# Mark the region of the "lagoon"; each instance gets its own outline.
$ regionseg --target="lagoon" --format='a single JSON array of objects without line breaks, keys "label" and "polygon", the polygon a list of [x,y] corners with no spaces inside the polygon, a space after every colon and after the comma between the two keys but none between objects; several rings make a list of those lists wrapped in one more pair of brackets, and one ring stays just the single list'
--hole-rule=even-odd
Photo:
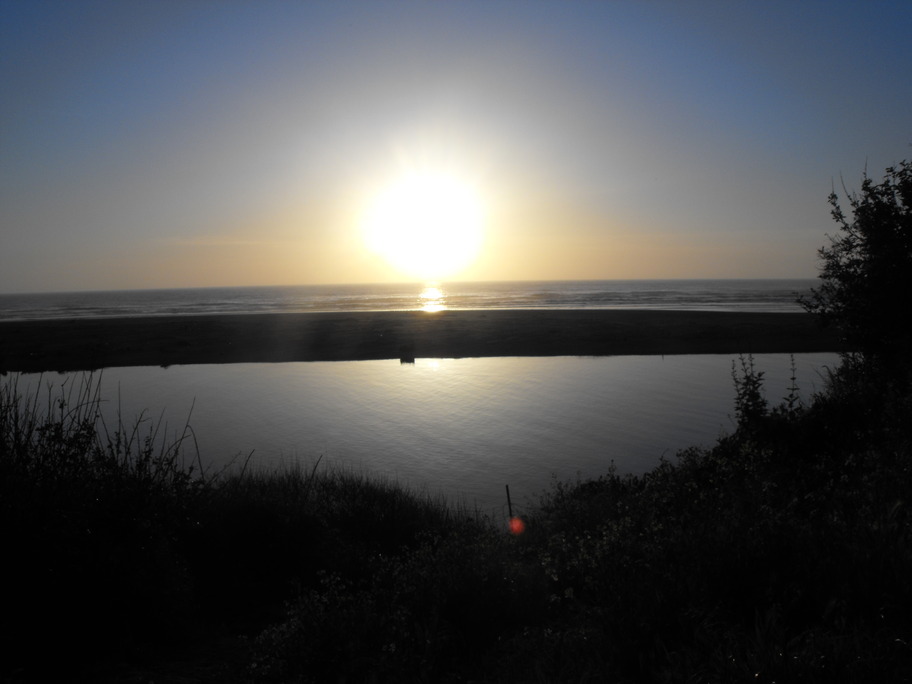
[{"label": "lagoon", "polygon": [[[413,365],[392,361],[265,363],[108,368],[95,376],[100,379],[104,418],[111,425],[119,413],[129,426],[140,413],[161,426],[168,438],[179,436],[188,417],[204,465],[212,472],[231,465],[266,469],[297,462],[306,467],[347,468],[392,480],[498,518],[505,515],[504,485],[509,484],[515,508],[532,505],[553,480],[597,477],[614,464],[619,472],[641,474],[686,446],[709,446],[734,427],[734,387],[731,373],[737,355],[683,355],[679,356],[529,357],[418,359]],[[800,394],[805,401],[824,386],[825,369],[837,365],[838,355],[828,353],[794,355]],[[786,395],[791,382],[790,356],[781,354],[754,355],[755,369],[764,372],[767,399],[774,404]],[[21,375],[20,392],[41,385],[79,382],[83,374]]]}]

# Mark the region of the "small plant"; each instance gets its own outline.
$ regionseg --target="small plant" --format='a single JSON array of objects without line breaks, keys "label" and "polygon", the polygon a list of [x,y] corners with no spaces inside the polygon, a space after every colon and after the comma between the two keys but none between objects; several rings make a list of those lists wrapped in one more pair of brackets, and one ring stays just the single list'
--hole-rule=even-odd
[{"label": "small plant", "polygon": [[790,383],[787,389],[787,395],[783,398],[783,402],[777,407],[778,411],[788,419],[794,419],[801,413],[803,406],[799,393],[800,389],[797,380],[797,369],[793,353],[790,357],[790,374],[789,379]]},{"label": "small plant", "polygon": [[732,361],[732,375],[736,390],[735,403],[735,410],[738,429],[750,431],[755,428],[760,420],[768,414],[768,403],[763,392],[763,383],[764,371],[756,371],[752,355],[739,355],[740,374],[734,361]]}]

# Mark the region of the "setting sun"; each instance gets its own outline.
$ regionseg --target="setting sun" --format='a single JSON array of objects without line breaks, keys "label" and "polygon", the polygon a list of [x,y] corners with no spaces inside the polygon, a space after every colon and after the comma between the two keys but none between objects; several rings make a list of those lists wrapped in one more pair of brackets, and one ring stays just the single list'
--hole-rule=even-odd
[{"label": "setting sun", "polygon": [[405,175],[379,192],[365,211],[361,225],[364,241],[369,249],[382,257],[402,275],[424,279],[442,279],[452,277],[470,265],[478,255],[483,238],[484,214],[481,200],[476,190],[469,184],[445,173],[422,172]]}]

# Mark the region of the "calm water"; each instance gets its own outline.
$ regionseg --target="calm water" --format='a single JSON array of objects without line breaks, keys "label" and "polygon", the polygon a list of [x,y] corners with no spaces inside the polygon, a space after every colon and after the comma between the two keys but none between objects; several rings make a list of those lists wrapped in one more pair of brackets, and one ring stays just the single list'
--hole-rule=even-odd
[{"label": "calm water", "polygon": [[795,301],[797,293],[806,293],[817,282],[812,279],[792,280],[640,280],[462,283],[426,285],[415,284],[221,288],[25,294],[0,294],[0,320],[47,318],[235,313],[272,313],[318,311],[360,311],[428,309],[538,308],[553,309],[627,308],[750,311],[801,311]]},{"label": "calm water", "polygon": [[[108,421],[116,415],[119,394],[121,413],[129,420],[143,411],[168,423],[168,435],[180,430],[193,404],[191,421],[204,461],[215,469],[252,451],[251,464],[263,467],[296,460],[310,465],[323,455],[321,466],[340,466],[384,476],[500,516],[505,506],[504,485],[509,483],[515,503],[535,499],[553,478],[597,477],[613,460],[621,472],[641,473],[688,445],[711,445],[721,433],[732,430],[733,396],[730,355],[664,357],[420,359],[412,366],[393,361],[212,365],[107,369],[101,379]],[[789,357],[781,355],[755,356],[756,367],[766,373],[767,398],[777,400],[786,394],[789,383]],[[837,361],[833,354],[797,355],[798,381],[805,398],[823,385],[819,370]],[[59,384],[69,376],[45,375],[40,382]],[[34,385],[38,376],[21,376],[20,387],[26,380]]]}]

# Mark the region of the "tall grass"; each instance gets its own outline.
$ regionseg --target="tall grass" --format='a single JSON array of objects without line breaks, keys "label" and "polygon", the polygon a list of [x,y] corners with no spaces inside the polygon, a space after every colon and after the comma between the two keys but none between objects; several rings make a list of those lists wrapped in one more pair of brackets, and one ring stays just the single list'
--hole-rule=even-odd
[{"label": "tall grass", "polygon": [[88,375],[27,395],[22,393],[16,375],[0,385],[0,490],[4,553],[11,576],[11,597],[3,613],[4,633],[14,635],[6,644],[15,671],[31,672],[50,663],[45,649],[54,648],[65,668],[98,648],[114,653],[164,633],[183,623],[190,609],[186,569],[174,541],[191,524],[205,486],[198,469],[184,463],[182,450],[187,432],[168,443],[153,422],[139,418],[128,430],[121,422],[109,428],[102,418],[99,380]]},{"label": "tall grass", "polygon": [[0,526],[12,590],[0,617],[9,640],[3,642],[0,675],[41,679],[53,665],[68,673],[102,660],[141,660],[161,650],[170,651],[216,629],[227,633],[255,631],[282,615],[283,602],[327,572],[359,574],[366,558],[394,553],[426,534],[443,532],[470,517],[441,501],[356,472],[294,466],[268,473],[242,468],[212,474],[204,472],[189,424],[171,438],[161,424],[142,415],[130,423],[119,415],[112,426],[105,422],[99,376],[84,375],[26,392],[19,376],[5,377],[0,385]]}]

